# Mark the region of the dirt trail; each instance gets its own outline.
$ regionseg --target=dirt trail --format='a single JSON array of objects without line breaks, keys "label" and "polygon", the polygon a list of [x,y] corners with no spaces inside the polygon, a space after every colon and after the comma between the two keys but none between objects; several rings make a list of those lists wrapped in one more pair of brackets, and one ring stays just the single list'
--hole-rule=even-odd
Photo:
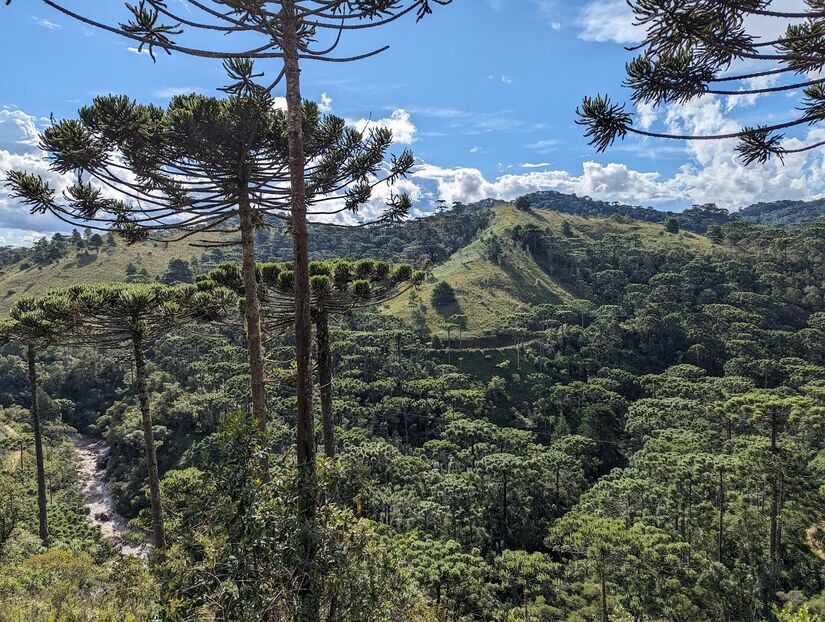
[{"label": "dirt trail", "polygon": [[824,561],[825,561],[825,552],[820,547],[815,538],[816,533],[820,525],[815,524],[809,527],[806,531],[806,540],[809,547],[814,553],[818,557]]},{"label": "dirt trail", "polygon": [[123,555],[146,559],[152,546],[147,543],[137,546],[123,542],[123,535],[128,529],[126,519],[117,512],[114,501],[106,485],[105,478],[105,469],[98,467],[99,462],[108,450],[104,442],[78,436],[73,440],[78,458],[78,476],[84,499],[84,503],[89,510],[89,520],[95,525],[99,526],[105,539],[118,546]]}]

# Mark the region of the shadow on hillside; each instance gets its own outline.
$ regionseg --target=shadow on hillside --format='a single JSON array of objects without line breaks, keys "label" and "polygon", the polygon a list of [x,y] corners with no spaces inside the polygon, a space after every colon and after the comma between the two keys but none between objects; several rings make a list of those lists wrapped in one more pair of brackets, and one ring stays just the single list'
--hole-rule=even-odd
[{"label": "shadow on hillside", "polygon": [[71,268],[81,268],[89,265],[97,260],[98,256],[94,254],[80,254],[73,263],[67,265]]},{"label": "shadow on hillside", "polygon": [[463,315],[463,311],[458,301],[456,301],[448,304],[432,305],[437,314],[444,320],[448,320],[455,315]]}]

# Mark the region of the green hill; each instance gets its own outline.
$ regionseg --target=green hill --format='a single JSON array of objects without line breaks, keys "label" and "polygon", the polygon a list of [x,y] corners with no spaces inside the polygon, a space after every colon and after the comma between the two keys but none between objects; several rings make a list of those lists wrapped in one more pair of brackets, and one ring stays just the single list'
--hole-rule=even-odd
[{"label": "green hill", "polygon": [[40,295],[51,289],[76,284],[109,283],[127,281],[127,266],[132,265],[137,272],[145,271],[143,278],[153,279],[166,273],[170,260],[178,258],[188,260],[199,258],[203,252],[202,248],[190,246],[187,242],[148,241],[130,246],[121,241],[116,241],[114,246],[105,244],[96,250],[80,250],[69,244],[67,255],[50,263],[38,263],[28,257],[0,269],[0,314],[6,313],[16,300],[25,296]]},{"label": "green hill", "polygon": [[[579,245],[588,253],[607,237],[651,251],[682,249],[696,253],[723,252],[705,237],[689,232],[683,232],[676,235],[666,234],[661,224],[622,218],[589,218],[542,209],[518,210],[511,204],[501,204],[491,208],[493,216],[488,227],[472,242],[433,268],[430,278],[420,289],[394,301],[386,307],[387,311],[437,335],[445,335],[445,321],[454,314],[463,314],[467,319],[466,336],[481,336],[492,329],[501,318],[536,305],[565,303],[594,299],[594,293],[578,286],[575,279],[562,279],[541,255],[513,237],[526,231],[552,237],[560,255],[567,255]],[[447,282],[455,292],[456,303],[437,308],[432,303],[433,290],[439,282]],[[565,221],[571,229],[567,236],[563,231]]]},{"label": "green hill", "polygon": [[825,220],[825,199],[807,202],[801,201],[779,201],[767,203],[758,203],[747,207],[739,212],[740,217],[746,220],[757,222],[761,224],[776,226],[789,226],[802,225]]}]

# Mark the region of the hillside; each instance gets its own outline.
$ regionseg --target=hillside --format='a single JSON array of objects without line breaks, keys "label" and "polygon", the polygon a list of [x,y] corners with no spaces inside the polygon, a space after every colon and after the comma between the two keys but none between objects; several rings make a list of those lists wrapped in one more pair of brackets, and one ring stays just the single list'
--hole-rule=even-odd
[{"label": "hillside", "polygon": [[807,224],[818,221],[825,220],[825,198],[809,202],[799,201],[780,201],[765,203],[758,203],[742,209],[739,214],[743,219],[773,226],[790,226]]},{"label": "hillside", "polygon": [[38,263],[27,257],[10,265],[0,268],[0,314],[7,312],[14,302],[24,296],[40,295],[51,289],[76,284],[110,283],[127,281],[127,266],[132,265],[138,274],[145,270],[141,278],[151,280],[166,273],[170,261],[177,258],[189,261],[200,257],[204,249],[191,246],[185,242],[145,242],[131,246],[116,240],[114,246],[105,244],[96,250],[80,249],[70,245],[65,256],[50,263]]},{"label": "hillside", "polygon": [[[543,209],[519,211],[511,204],[501,204],[492,208],[493,217],[488,227],[472,242],[432,269],[431,276],[420,289],[392,302],[386,310],[439,336],[446,335],[445,321],[454,314],[464,314],[467,319],[466,336],[479,337],[492,330],[503,317],[536,305],[565,303],[594,299],[593,292],[585,290],[548,269],[547,262],[513,238],[514,232],[534,230],[551,233],[557,247],[567,244],[593,245],[611,236],[640,247],[665,252],[675,249],[686,249],[700,253],[723,252],[704,237],[687,231],[676,235],[666,234],[661,224],[632,220],[581,217]],[[457,303],[437,310],[432,301],[433,291],[439,282],[447,282],[455,292]],[[567,239],[562,231],[566,221],[573,231]],[[493,258],[492,244],[500,245],[500,252]]]}]

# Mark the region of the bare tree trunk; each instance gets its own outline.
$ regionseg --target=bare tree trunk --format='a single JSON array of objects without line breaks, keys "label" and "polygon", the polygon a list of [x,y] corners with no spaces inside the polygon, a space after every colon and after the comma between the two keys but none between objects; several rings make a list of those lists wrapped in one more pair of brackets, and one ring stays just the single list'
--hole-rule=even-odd
[{"label": "bare tree trunk", "polygon": [[325,455],[330,458],[334,458],[336,453],[335,434],[335,425],[332,398],[332,354],[328,312],[324,310],[319,310],[316,317],[316,337],[320,396],[323,427],[323,435]]},{"label": "bare tree trunk", "polygon": [[143,428],[150,493],[151,515],[154,543],[155,549],[162,550],[166,547],[164,530],[157,458],[146,381],[146,364],[143,350],[142,337],[139,333],[133,333],[133,345],[136,371],[135,378]]},{"label": "bare tree trunk", "polygon": [[28,373],[31,397],[31,405],[30,409],[34,436],[37,478],[38,504],[39,534],[43,546],[49,548],[49,542],[45,474],[41,424],[38,399],[38,381],[36,369],[35,350],[33,345],[29,344],[27,350]]},{"label": "bare tree trunk", "polygon": [[305,163],[299,57],[299,21],[294,0],[283,0],[282,5],[282,48],[284,55],[284,74],[286,79],[291,207],[291,223],[293,243],[295,310],[297,425],[297,454],[299,477],[299,508],[302,521],[302,569],[300,574],[298,622],[317,622],[320,616],[319,587],[313,571],[316,555],[315,530],[315,438],[310,361],[312,335],[307,222],[304,167]]},{"label": "bare tree trunk", "polygon": [[[243,257],[242,272],[244,287],[244,310],[247,338],[247,344],[251,381],[252,413],[260,433],[265,434],[267,426],[267,412],[260,311],[258,291],[254,233],[255,227],[254,216],[246,191],[242,190],[239,196],[239,214]],[[266,482],[269,478],[268,455],[262,452],[260,469],[262,477]]]},{"label": "bare tree trunk", "polygon": [[723,469],[719,469],[719,509],[718,532],[718,560],[721,565],[723,562],[724,526],[725,506],[724,474]]},{"label": "bare tree trunk", "polygon": [[606,573],[604,566],[604,561],[602,558],[600,565],[600,571],[599,569],[600,579],[601,605],[601,612],[602,622],[609,622],[607,593],[606,576]]}]

